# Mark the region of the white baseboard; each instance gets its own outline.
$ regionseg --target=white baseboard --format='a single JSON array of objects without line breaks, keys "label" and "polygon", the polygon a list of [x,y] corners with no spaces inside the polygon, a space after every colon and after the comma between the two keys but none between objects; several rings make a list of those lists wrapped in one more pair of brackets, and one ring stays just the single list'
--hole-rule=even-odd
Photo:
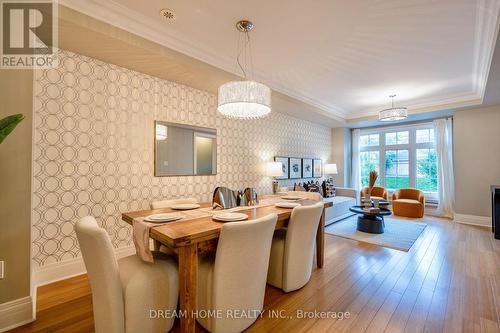
[{"label": "white baseboard", "polygon": [[[84,274],[86,271],[82,256],[77,258],[54,263],[35,268],[33,272],[34,278],[34,285],[38,287],[44,285],[69,278],[75,276]],[[135,248],[133,245],[121,248],[115,250],[116,257],[119,258],[135,254]]]},{"label": "white baseboard", "polygon": [[33,321],[34,319],[32,300],[31,296],[26,296],[26,297],[14,300],[6,303],[0,304],[0,332],[4,332],[14,328],[28,323]]},{"label": "white baseboard", "polygon": [[463,214],[455,214],[454,219],[454,221],[459,223],[472,225],[490,227],[491,229],[492,221],[491,217],[480,216]]}]

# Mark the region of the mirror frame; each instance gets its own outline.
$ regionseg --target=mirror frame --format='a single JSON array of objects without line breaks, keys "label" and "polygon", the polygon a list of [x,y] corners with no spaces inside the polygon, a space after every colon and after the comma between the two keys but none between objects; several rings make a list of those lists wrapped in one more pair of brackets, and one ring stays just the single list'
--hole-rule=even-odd
[{"label": "mirror frame", "polygon": [[[154,159],[153,168],[154,177],[177,177],[196,176],[213,176],[217,175],[218,171],[218,152],[217,154],[218,139],[217,141],[218,132],[216,128],[203,127],[182,123],[177,123],[166,121],[159,120],[155,120],[153,130],[154,155]],[[215,131],[215,136],[214,138],[216,146],[216,166],[215,173],[209,174],[187,174],[165,175],[158,175],[156,166],[157,160],[157,149],[156,130],[157,124],[169,126],[174,126],[187,128],[196,130],[197,128],[201,131],[209,129]]]}]

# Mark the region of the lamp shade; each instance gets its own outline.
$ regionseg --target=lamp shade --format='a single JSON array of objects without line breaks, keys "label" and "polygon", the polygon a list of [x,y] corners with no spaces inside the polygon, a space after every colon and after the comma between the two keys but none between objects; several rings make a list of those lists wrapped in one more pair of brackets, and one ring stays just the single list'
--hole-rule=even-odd
[{"label": "lamp shade", "polygon": [[270,88],[263,84],[253,81],[233,81],[224,84],[219,87],[218,94],[218,105],[217,110],[222,114],[229,118],[246,119],[251,119],[264,117],[271,112],[271,92]]},{"label": "lamp shade", "polygon": [[337,165],[335,164],[325,164],[324,169],[324,173],[329,175],[333,175],[338,174]]},{"label": "lamp shade", "polygon": [[277,177],[282,175],[282,163],[280,162],[268,162],[266,166],[266,175],[270,177]]}]

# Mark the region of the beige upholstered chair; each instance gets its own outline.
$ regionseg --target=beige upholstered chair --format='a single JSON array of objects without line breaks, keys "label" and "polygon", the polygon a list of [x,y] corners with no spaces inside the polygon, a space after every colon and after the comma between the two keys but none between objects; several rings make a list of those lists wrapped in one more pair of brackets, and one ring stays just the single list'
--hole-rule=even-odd
[{"label": "beige upholstered chair", "polygon": [[322,197],[320,193],[318,192],[314,192],[296,191],[288,191],[287,190],[286,195],[297,196],[299,196],[306,199],[314,200],[318,201],[322,199]]},{"label": "beige upholstered chair", "polygon": [[300,206],[293,209],[288,227],[278,230],[275,234],[273,238],[267,281],[270,284],[281,289],[286,292],[288,292],[302,288],[309,280],[312,272],[314,254],[315,242],[318,226],[324,208],[324,204],[320,202],[313,205],[305,206]]},{"label": "beige upholstered chair", "polygon": [[167,332],[172,328],[174,320],[165,318],[150,319],[150,310],[175,310],[177,306],[178,292],[178,271],[177,264],[172,258],[160,253],[155,253],[155,264],[145,263],[135,255],[123,258],[117,261],[114,252],[109,236],[104,229],[98,227],[96,220],[90,216],[86,216],[76,223],[75,229],[82,253],[91,287],[95,329],[96,333]]},{"label": "beige upholstered chair", "polygon": [[165,200],[157,201],[153,201],[151,204],[151,209],[169,208],[173,205],[180,204],[193,204],[198,203],[198,200],[194,198],[180,198],[178,199]]},{"label": "beige upholstered chair", "polygon": [[256,313],[263,309],[264,298],[271,243],[277,220],[277,214],[271,214],[264,217],[251,221],[225,223],[222,227],[215,257],[201,259],[199,263],[198,277],[197,310],[217,311],[221,313],[221,318],[213,317],[206,318],[199,316],[198,321],[206,329],[211,332],[222,332],[226,333],[243,331],[255,322],[258,317],[242,318],[227,318],[230,311],[247,311],[244,313]]},{"label": "beige upholstered chair", "polygon": [[[374,186],[372,189],[371,195],[371,199],[388,200],[388,195],[387,191],[384,187],[380,187]],[[361,191],[361,199],[365,199],[364,198],[369,191],[369,187],[364,187]]]}]

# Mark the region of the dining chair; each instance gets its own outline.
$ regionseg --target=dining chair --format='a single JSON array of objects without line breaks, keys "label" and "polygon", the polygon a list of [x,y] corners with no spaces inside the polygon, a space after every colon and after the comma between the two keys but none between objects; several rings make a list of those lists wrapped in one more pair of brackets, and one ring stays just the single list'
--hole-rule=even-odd
[{"label": "dining chair", "polygon": [[302,288],[309,280],[312,272],[316,234],[324,206],[322,202],[312,205],[295,207],[292,211],[288,227],[277,230],[274,235],[272,243],[268,274],[267,279],[267,283],[288,292]]},{"label": "dining chair", "polygon": [[153,201],[151,204],[151,209],[169,208],[174,205],[179,204],[195,204],[199,201],[195,198],[180,198],[178,199],[163,200],[157,201]]},{"label": "dining chair", "polygon": [[117,261],[111,241],[105,230],[99,227],[94,217],[88,215],[77,222],[75,228],[76,233],[86,268],[91,288],[95,329],[96,333],[122,333],[151,332],[164,333],[170,330],[174,323],[174,319],[163,316],[151,316],[151,311],[162,311],[169,310],[174,311],[177,307],[179,278],[177,263],[173,258],[161,253],[154,252],[155,264],[144,262],[135,255],[129,256]]},{"label": "dining chair", "polygon": [[[241,332],[250,326],[258,319],[258,315],[263,308],[266,281],[271,243],[277,220],[277,214],[270,214],[261,218],[250,221],[234,222],[226,223],[222,226],[215,255],[203,258],[199,260],[198,280],[197,305],[199,312],[212,311],[221,315],[219,316],[198,316],[197,320],[207,331],[219,333]],[[236,316],[236,312],[250,314],[247,318],[230,318],[232,312]]]},{"label": "dining chair", "polygon": [[295,191],[287,191],[286,194],[287,195],[297,196],[307,199],[318,201],[322,199],[322,197],[320,193],[319,192],[315,192]]}]

